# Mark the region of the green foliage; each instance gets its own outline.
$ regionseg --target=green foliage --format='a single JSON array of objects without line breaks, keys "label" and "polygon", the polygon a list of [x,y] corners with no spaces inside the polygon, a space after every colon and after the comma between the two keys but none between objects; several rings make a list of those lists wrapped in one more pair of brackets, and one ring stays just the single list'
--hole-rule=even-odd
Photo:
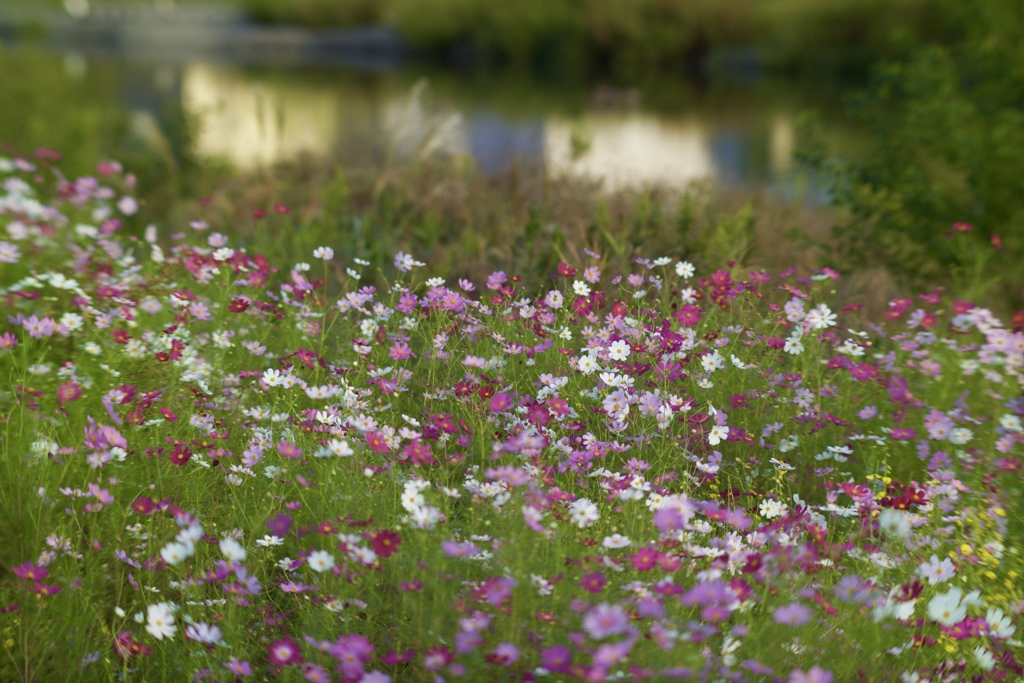
[{"label": "green foliage", "polygon": [[[881,263],[903,273],[910,280],[933,280],[951,273],[967,286],[985,287],[984,270],[1009,276],[1024,249],[1024,58],[1024,15],[1017,0],[941,4],[942,16],[956,33],[956,40],[949,45],[927,45],[913,51],[906,58],[877,66],[868,87],[850,98],[850,112],[866,126],[873,141],[858,160],[835,160],[813,135],[813,125],[807,127],[809,140],[802,152],[803,159],[832,178],[836,203],[850,212],[851,219],[836,230],[844,245],[842,259],[850,266]],[[949,239],[953,222],[969,223],[975,229],[956,240]],[[1019,275],[1011,279],[1015,298],[1024,279]]]},{"label": "green foliage", "polygon": [[282,2],[278,0],[245,0],[245,8],[256,20],[268,22],[298,23],[308,25],[346,25],[368,23],[380,23],[384,18],[386,4],[375,0],[301,0],[294,2]]},{"label": "green foliage", "polygon": [[0,107],[0,152],[28,153],[43,147],[59,151],[63,157],[60,165],[68,175],[89,175],[98,159],[115,159],[133,168],[139,190],[146,198],[141,211],[151,221],[172,215],[174,205],[183,198],[196,196],[224,173],[223,167],[213,163],[201,163],[194,151],[197,120],[181,109],[169,107],[156,115],[134,114],[119,104],[119,90],[124,86],[123,77],[115,66],[98,62],[88,65],[92,72],[87,79],[79,76],[58,57],[30,48],[11,50],[0,45],[0,71],[3,75],[4,106]]},{"label": "green foliage", "polygon": [[908,36],[928,35],[933,29],[922,0],[770,0],[629,0],[521,0],[512,4],[478,0],[243,0],[243,6],[258,20],[324,26],[385,22],[394,25],[401,35],[415,45],[434,50],[471,48],[477,57],[496,58],[521,66],[584,70],[598,68],[621,74],[643,74],[652,69],[667,71],[701,60],[712,47],[737,48],[755,44],[769,52],[773,65],[822,64],[819,52],[842,55],[887,52],[893,31]]}]

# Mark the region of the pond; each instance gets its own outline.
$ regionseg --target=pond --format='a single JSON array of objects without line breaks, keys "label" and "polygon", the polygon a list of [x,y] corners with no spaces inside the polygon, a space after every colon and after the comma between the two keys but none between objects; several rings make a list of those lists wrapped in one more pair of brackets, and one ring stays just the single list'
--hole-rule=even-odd
[{"label": "pond", "polygon": [[[75,141],[102,155],[116,154],[125,136],[166,156],[183,154],[182,144],[200,159],[216,159],[240,170],[251,170],[305,155],[332,155],[344,161],[346,151],[360,146],[401,159],[437,155],[471,157],[482,171],[493,175],[514,164],[542,169],[549,174],[576,173],[602,179],[608,190],[655,184],[678,188],[703,179],[730,189],[811,204],[826,201],[821,184],[798,169],[793,160],[798,118],[807,108],[819,110],[825,137],[840,148],[853,146],[857,130],[843,119],[839,98],[844,85],[780,81],[746,71],[694,81],[682,75],[625,87],[599,82],[560,82],[516,74],[460,72],[407,63],[348,66],[341,64],[250,65],[233,60],[138,50],[128,53],[82,45],[44,48],[13,42],[0,49],[0,88],[11,94],[11,107],[0,114],[0,142],[59,146],[69,115],[89,120]],[[127,130],[104,132],[103,117],[127,120]],[[186,138],[172,134],[175,122],[183,118],[195,124]],[[50,128],[58,129],[52,140],[38,139]]]}]

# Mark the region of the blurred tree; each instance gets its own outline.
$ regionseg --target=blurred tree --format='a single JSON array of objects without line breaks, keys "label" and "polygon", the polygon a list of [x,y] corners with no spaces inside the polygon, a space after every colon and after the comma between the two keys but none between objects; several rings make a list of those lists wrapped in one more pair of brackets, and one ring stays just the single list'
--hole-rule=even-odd
[{"label": "blurred tree", "polygon": [[[949,42],[915,45],[903,57],[875,67],[868,87],[848,98],[849,111],[868,127],[871,143],[857,160],[833,158],[810,124],[799,156],[831,179],[835,204],[848,210],[851,218],[834,230],[841,243],[841,257],[845,266],[883,265],[911,280],[935,280],[952,274],[963,285],[980,289],[999,283],[1012,285],[1012,296],[1019,302],[1024,274],[1018,263],[1024,252],[1024,3],[1020,0],[936,0],[934,8]],[[952,228],[954,223],[970,224],[974,228],[966,233]]]}]

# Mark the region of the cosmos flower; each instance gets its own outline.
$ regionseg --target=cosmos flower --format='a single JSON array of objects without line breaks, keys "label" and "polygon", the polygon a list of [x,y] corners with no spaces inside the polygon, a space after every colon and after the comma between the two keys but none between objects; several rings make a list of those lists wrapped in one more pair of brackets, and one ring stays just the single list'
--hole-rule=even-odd
[{"label": "cosmos flower", "polygon": [[148,633],[158,640],[162,640],[165,638],[173,638],[176,633],[175,619],[173,615],[173,604],[165,602],[148,605],[146,617],[146,629]]}]

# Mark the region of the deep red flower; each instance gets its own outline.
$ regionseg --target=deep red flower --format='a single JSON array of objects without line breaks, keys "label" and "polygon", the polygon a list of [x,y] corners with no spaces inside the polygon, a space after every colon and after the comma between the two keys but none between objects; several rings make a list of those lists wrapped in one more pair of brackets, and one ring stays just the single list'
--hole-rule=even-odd
[{"label": "deep red flower", "polygon": [[251,301],[244,297],[237,297],[232,299],[229,305],[229,310],[235,313],[239,313],[243,312],[249,308],[251,304]]},{"label": "deep red flower", "polygon": [[169,461],[179,466],[183,466],[192,458],[192,452],[189,447],[182,445],[177,445],[168,457]]},{"label": "deep red flower", "polygon": [[401,543],[401,539],[398,534],[390,530],[384,529],[373,536],[372,543],[373,549],[378,556],[386,558],[395,553]]}]

